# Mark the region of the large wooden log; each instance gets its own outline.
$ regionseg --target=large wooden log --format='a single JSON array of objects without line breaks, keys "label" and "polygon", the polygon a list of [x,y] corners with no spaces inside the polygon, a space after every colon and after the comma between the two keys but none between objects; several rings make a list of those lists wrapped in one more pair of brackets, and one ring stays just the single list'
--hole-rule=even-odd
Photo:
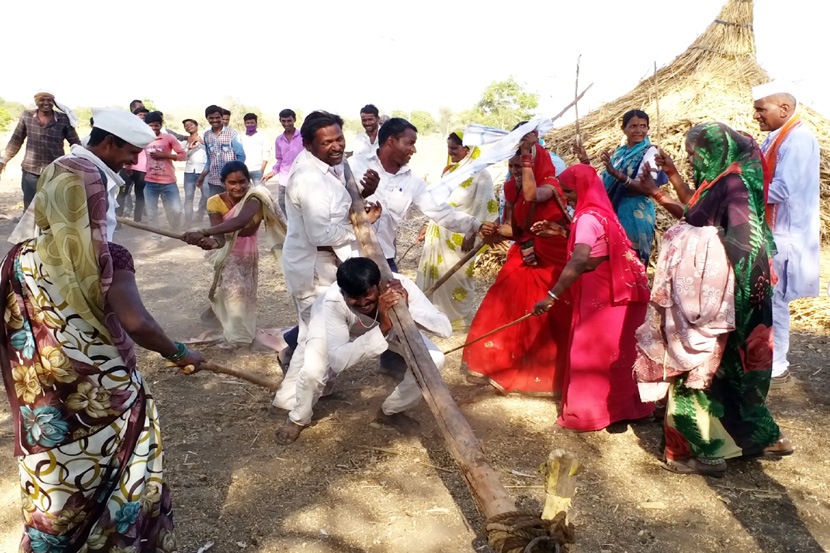
[{"label": "large wooden log", "polygon": [[[414,373],[429,408],[433,414],[448,448],[459,467],[480,512],[487,518],[515,511],[515,504],[499,480],[498,475],[487,461],[479,441],[450,394],[422,339],[419,331],[405,304],[399,303],[393,310],[393,323],[404,350],[407,365]],[[351,172],[346,162],[347,187],[352,199],[352,223],[363,254],[377,263],[384,283],[393,277],[364,209],[364,203]]]}]

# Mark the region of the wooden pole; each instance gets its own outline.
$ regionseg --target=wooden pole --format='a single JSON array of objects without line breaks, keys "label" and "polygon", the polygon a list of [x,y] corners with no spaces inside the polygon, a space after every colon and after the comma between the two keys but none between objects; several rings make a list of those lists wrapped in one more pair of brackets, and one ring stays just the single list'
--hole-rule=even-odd
[{"label": "wooden pole", "polygon": [[579,143],[580,145],[582,141],[581,136],[581,132],[579,122],[578,100],[579,94],[579,76],[581,57],[579,53],[576,66],[575,85],[574,93],[575,127],[578,144]]},{"label": "wooden pole", "polygon": [[136,222],[130,219],[122,217],[117,217],[117,222],[121,223],[121,224],[135,228],[149,232],[167,237],[183,240],[183,234],[154,227],[142,223]]},{"label": "wooden pole", "polygon": [[594,85],[591,83],[571,102],[566,106],[557,114],[551,118],[551,122],[554,122],[560,118],[584,96],[587,91]]},{"label": "wooden pole", "polygon": [[526,320],[534,314],[528,313],[518,319],[496,328],[484,334],[473,340],[464,343],[464,344],[443,352],[445,355],[467,347],[502,330],[520,323]]},{"label": "wooden pole", "polygon": [[431,300],[434,292],[450,278],[454,274],[459,270],[476,255],[488,245],[478,242],[470,250],[451,267],[428,289],[425,292],[426,297]]},{"label": "wooden pole", "polygon": [[[412,370],[448,448],[459,467],[462,475],[466,481],[479,511],[487,518],[515,511],[515,504],[499,480],[497,472],[488,464],[479,441],[450,394],[422,339],[421,335],[404,302],[400,302],[392,310],[393,323],[401,344],[408,367]],[[380,269],[383,283],[388,282],[392,275],[365,212],[363,199],[359,193],[351,171],[345,163],[347,189],[352,199],[351,218],[363,255],[375,261]]]},{"label": "wooden pole", "polygon": [[660,95],[659,90],[657,75],[657,65],[655,60],[654,63],[654,67],[653,80],[655,97],[656,117],[656,142],[659,144],[661,137],[660,113],[659,100]]},{"label": "wooden pole", "polygon": [[223,366],[212,362],[207,361],[201,364],[201,369],[207,370],[214,373],[228,375],[254,384],[263,387],[272,391],[276,391],[279,387],[279,383],[263,376]]}]

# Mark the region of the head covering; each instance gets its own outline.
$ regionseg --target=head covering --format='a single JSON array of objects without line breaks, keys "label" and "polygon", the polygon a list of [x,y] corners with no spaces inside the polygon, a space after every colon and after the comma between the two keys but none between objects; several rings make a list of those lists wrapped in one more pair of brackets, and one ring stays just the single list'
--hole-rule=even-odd
[{"label": "head covering", "polygon": [[[450,155],[448,153],[447,164],[442,174],[445,174],[453,171],[466,162],[477,159],[481,154],[480,148],[476,146],[472,147],[468,146],[462,146],[468,148],[468,154],[459,162],[453,162]],[[456,130],[449,134],[457,136],[462,145],[464,144],[464,130]]]},{"label": "head covering", "polygon": [[51,97],[56,107],[65,114],[66,114],[72,127],[77,127],[78,118],[72,110],[57,100],[55,96],[51,91],[40,89],[34,94],[35,103],[44,97]]},{"label": "head covering", "polygon": [[[631,248],[631,243],[612,206],[601,180],[593,167],[583,164],[576,164],[566,169],[559,177],[562,187],[576,190],[577,200],[572,230],[578,223],[579,217],[586,214],[592,214],[603,227],[608,245],[609,257],[612,279],[612,300],[615,305],[630,302],[646,302],[650,297],[645,267]],[[569,252],[574,251],[576,232],[571,231],[569,241]]]},{"label": "head covering", "polygon": [[777,94],[786,93],[795,95],[793,91],[795,87],[793,83],[777,80],[753,87],[752,92],[754,102],[755,101]]},{"label": "head covering", "polygon": [[139,148],[144,148],[153,141],[156,137],[154,133],[145,122],[141,120],[138,116],[132,114],[127,111],[113,108],[92,108],[92,114],[94,122],[94,127],[106,131]]}]

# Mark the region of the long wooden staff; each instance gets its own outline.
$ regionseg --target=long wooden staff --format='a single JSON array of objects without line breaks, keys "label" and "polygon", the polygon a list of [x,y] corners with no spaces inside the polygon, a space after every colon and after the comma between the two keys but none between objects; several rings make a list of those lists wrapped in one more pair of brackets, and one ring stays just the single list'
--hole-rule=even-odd
[{"label": "long wooden staff", "polygon": [[[400,340],[407,365],[413,372],[447,446],[467,483],[476,504],[482,514],[488,518],[513,512],[516,506],[499,480],[498,474],[486,461],[482,447],[469,424],[454,401],[439,372],[405,303],[400,301],[392,310],[393,325]],[[351,219],[357,239],[360,244],[363,255],[375,261],[381,271],[382,281],[387,282],[392,276],[364,209],[364,202],[358,191],[352,172],[345,163],[346,187],[352,199]]]},{"label": "long wooden staff", "polygon": [[533,316],[533,313],[527,313],[518,319],[496,328],[484,334],[473,340],[466,342],[461,345],[443,352],[445,355],[465,348],[473,344],[507,328],[513,326],[522,322]]},{"label": "long wooden staff", "polygon": [[659,144],[661,137],[660,115],[659,98],[660,94],[657,76],[657,65],[655,60],[654,62],[654,69],[653,80],[655,96],[656,118],[656,142]]},{"label": "long wooden staff", "polygon": [[216,373],[231,376],[252,383],[270,390],[275,391],[279,388],[279,383],[268,378],[255,374],[227,367],[209,361],[202,363],[201,368]]},{"label": "long wooden staff", "polygon": [[478,241],[470,251],[469,251],[451,267],[428,289],[425,292],[426,297],[431,300],[433,295],[437,289],[445,283],[453,274],[459,270],[477,254],[488,246]]},{"label": "long wooden staff", "polygon": [[584,96],[587,91],[594,85],[591,83],[571,102],[567,105],[557,114],[551,118],[551,122],[554,122],[560,118]]},{"label": "long wooden staff", "polygon": [[580,126],[580,121],[578,109],[579,89],[579,74],[580,68],[581,54],[577,58],[576,70],[575,85],[574,94],[575,98],[573,103],[575,112],[575,128],[576,138],[577,144],[582,145],[582,140]]},{"label": "long wooden staff", "polygon": [[176,239],[183,240],[183,233],[178,233],[162,229],[134,221],[130,219],[122,217],[116,217],[118,222],[125,225],[152,233]]}]

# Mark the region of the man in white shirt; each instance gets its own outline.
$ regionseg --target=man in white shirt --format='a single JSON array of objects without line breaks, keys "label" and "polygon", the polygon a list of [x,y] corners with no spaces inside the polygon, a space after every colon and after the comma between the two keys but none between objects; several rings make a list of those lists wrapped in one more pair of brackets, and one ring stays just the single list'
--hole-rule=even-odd
[{"label": "man in white shirt", "polygon": [[417,128],[403,118],[390,118],[378,132],[378,151],[355,156],[349,162],[356,179],[372,177],[375,172],[380,180],[376,192],[366,199],[380,203],[383,207],[383,212],[373,227],[392,271],[397,272],[395,260],[397,231],[400,223],[405,217],[413,204],[426,216],[441,226],[455,232],[467,235],[465,242],[472,247],[474,234],[480,231],[490,235],[495,229],[495,223],[483,222],[444,203],[439,204],[427,190],[427,184],[412,172],[407,164],[416,150]]},{"label": "man in white shirt", "polygon": [[[318,296],[326,291],[335,278],[338,257],[342,260],[357,254],[357,247],[349,215],[351,200],[345,186],[343,163],[345,144],[342,128],[343,121],[339,116],[318,110],[307,116],[300,131],[305,149],[298,155],[289,174],[286,189],[287,234],[283,247],[282,259],[286,286],[297,308],[299,326],[298,343],[304,342],[313,303]],[[295,377],[303,361],[300,355],[291,359],[285,379]],[[274,407],[288,409],[286,399],[278,393],[273,402]],[[375,204],[368,212],[370,220],[377,220],[381,208]]]},{"label": "man in white shirt", "polygon": [[[303,357],[304,361],[293,388],[294,401],[285,424],[277,432],[277,442],[284,444],[292,443],[311,421],[313,408],[326,386],[336,375],[362,361],[379,356],[388,350],[400,359],[402,349],[393,329],[389,311],[400,301],[406,302],[416,323],[427,330],[445,338],[453,334],[449,319],[435,308],[411,280],[397,273],[384,293],[380,291],[381,273],[373,260],[366,258],[352,258],[343,262],[337,270],[337,280],[313,305],[307,339],[300,343],[294,357]],[[421,393],[413,372],[407,369],[402,380],[382,404],[374,421],[406,432],[418,423],[403,413],[421,401]],[[444,354],[422,333],[422,337],[436,366],[440,369],[444,366]]]},{"label": "man in white shirt", "polygon": [[360,109],[360,119],[365,132],[356,135],[354,145],[352,149],[352,156],[357,155],[374,152],[379,147],[378,138],[380,123],[379,111],[377,107],[372,104],[368,104]]},{"label": "man in white shirt", "polygon": [[784,386],[790,379],[788,359],[790,318],[789,302],[798,298],[818,296],[819,292],[820,231],[819,202],[820,149],[817,140],[801,121],[795,97],[787,91],[787,85],[780,83],[769,83],[753,88],[755,118],[761,130],[770,132],[762,147],[767,166],[772,170],[773,177],[769,186],[767,212],[777,251],[773,259],[773,268],[779,279],[773,288],[773,359],[771,388]]},{"label": "man in white shirt", "polygon": [[257,114],[252,113],[248,113],[244,115],[245,134],[238,136],[246,155],[245,162],[254,185],[262,183],[264,171],[271,154],[270,144],[266,137],[257,130],[258,120]]}]

